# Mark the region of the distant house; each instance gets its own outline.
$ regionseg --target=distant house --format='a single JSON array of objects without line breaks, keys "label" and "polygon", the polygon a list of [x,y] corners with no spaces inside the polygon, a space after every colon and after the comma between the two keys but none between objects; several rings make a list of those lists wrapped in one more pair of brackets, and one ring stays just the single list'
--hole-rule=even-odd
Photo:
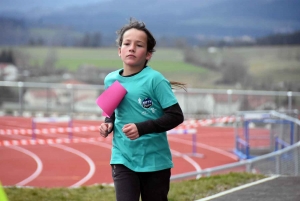
[{"label": "distant house", "polygon": [[231,104],[229,104],[227,94],[218,94],[218,95],[207,93],[200,94],[196,93],[194,95],[190,94],[186,98],[184,93],[182,94],[178,94],[176,95],[179,102],[182,108],[185,113],[210,114],[227,114],[240,108],[241,103],[238,99],[234,98],[231,100]]},{"label": "distant house", "polygon": [[214,113],[227,114],[233,113],[231,112],[234,111],[238,111],[241,107],[242,101],[240,97],[236,95],[231,95],[230,97],[226,94],[214,94],[212,95],[214,102]]},{"label": "distant house", "polygon": [[75,77],[80,80],[82,80],[88,82],[99,83],[103,84],[105,76],[109,73],[113,71],[111,68],[98,67],[89,65],[82,65],[81,67],[80,65],[75,74]]},{"label": "distant house", "polygon": [[[69,88],[59,88],[55,89],[55,92],[61,105],[69,105],[70,103],[71,98],[73,98],[73,104],[75,104],[79,102],[85,101],[89,99],[96,100],[97,96],[99,95],[98,92],[99,91],[94,90],[78,89],[77,90],[75,86],[72,92]],[[76,80],[72,79],[74,80],[67,80],[63,82],[61,83],[63,84],[68,85],[86,85],[86,83]]]},{"label": "distant house", "polygon": [[248,95],[247,98],[249,108],[253,108],[257,110],[266,110],[275,109],[277,107],[275,102],[271,96],[262,96]]},{"label": "distant house", "polygon": [[231,113],[231,111],[248,110],[263,110],[267,108],[271,109],[275,108],[275,104],[271,98],[267,96],[263,96],[251,95],[244,96],[232,94],[230,97],[226,94],[215,94],[213,95],[214,103],[214,111],[220,113],[220,114],[225,113]]},{"label": "distant house", "polygon": [[46,107],[48,104],[48,107],[54,107],[57,105],[58,101],[57,95],[53,89],[47,90],[49,91],[42,89],[28,89],[25,94],[24,97],[24,99],[25,103],[31,106],[38,107]]},{"label": "distant house", "polygon": [[[73,89],[66,87],[61,88],[51,88],[47,90],[45,89],[28,89],[24,96],[24,100],[27,105],[34,107],[45,107],[57,109],[60,108],[66,109],[72,106],[76,111],[89,112],[97,112],[99,109],[96,104],[96,100],[100,93],[96,90],[77,89],[74,86]],[[86,83],[81,82],[77,80],[68,80],[61,83],[66,85],[70,84],[71,85],[85,85]]]},{"label": "distant house", "polygon": [[16,81],[18,78],[18,69],[15,65],[8,63],[0,63],[0,80],[7,81]]},{"label": "distant house", "polygon": [[235,95],[228,96],[227,94],[212,94],[208,93],[198,94],[189,94],[188,99],[183,92],[183,94],[176,94],[177,98],[182,108],[185,113],[211,114],[229,114],[233,111],[246,110],[262,110],[267,108],[270,109],[277,107],[274,102],[270,97],[262,96],[249,95],[245,96]]}]

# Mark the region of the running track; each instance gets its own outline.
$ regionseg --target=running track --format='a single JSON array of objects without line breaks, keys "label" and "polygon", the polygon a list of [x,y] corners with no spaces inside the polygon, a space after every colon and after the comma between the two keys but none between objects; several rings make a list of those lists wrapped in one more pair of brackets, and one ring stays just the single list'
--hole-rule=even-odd
[{"label": "running track", "polygon": [[[32,140],[32,129],[31,118],[16,117],[5,116],[0,118],[0,180],[4,186],[14,186],[55,187],[69,187],[86,186],[96,184],[112,184],[109,161],[110,159],[111,137],[104,139],[99,136],[97,126],[102,122],[98,121],[93,121],[73,120],[73,138],[69,139],[67,127],[67,123],[38,123],[36,129],[39,131],[36,135],[36,140]],[[236,156],[230,153],[234,146],[234,133],[232,128],[197,126],[197,142],[196,144],[197,152],[204,157],[199,157],[188,154],[192,152],[192,135],[178,134],[168,135],[169,141],[173,156],[174,167],[172,170],[172,175],[198,170],[230,163],[237,162]]]}]

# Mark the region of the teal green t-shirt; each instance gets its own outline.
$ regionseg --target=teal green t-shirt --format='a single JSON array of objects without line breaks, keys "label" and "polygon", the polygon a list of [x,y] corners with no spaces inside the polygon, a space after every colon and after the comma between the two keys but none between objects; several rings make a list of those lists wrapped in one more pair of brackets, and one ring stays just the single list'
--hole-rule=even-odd
[{"label": "teal green t-shirt", "polygon": [[148,66],[137,74],[129,77],[124,77],[119,74],[120,70],[114,71],[107,75],[104,82],[106,89],[117,80],[127,91],[127,93],[118,106],[115,111],[115,116],[114,133],[112,145],[112,154],[110,164],[122,164],[134,171],[139,172],[148,172],[161,170],[173,167],[173,164],[166,132],[158,133],[152,133],[146,134],[134,140],[130,140],[122,131],[122,129],[125,124],[142,122],[151,119],[157,119],[163,115],[163,109],[173,105],[177,103],[177,100],[172,90],[169,82],[162,74]]}]

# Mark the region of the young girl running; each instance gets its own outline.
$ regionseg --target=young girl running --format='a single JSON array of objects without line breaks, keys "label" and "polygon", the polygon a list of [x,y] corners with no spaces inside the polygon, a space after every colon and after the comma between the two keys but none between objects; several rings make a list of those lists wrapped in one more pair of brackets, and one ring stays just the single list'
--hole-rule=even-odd
[{"label": "young girl running", "polygon": [[172,85],[178,86],[184,88],[184,84],[177,82],[169,82],[162,74],[148,66],[147,63],[151,58],[156,44],[154,37],[146,27],[144,23],[131,19],[129,23],[122,27],[117,33],[118,54],[123,62],[123,68],[119,70],[109,73],[104,80],[105,88],[107,88],[113,83],[118,80],[127,91],[127,93],[110,118],[106,118],[104,123],[101,124],[99,129],[101,137],[107,137],[113,130],[112,152],[110,164],[112,168],[112,177],[113,177],[117,201],[138,201],[140,197],[144,201],[166,201],[170,184],[171,169],[173,166],[171,154],[167,138],[166,131],[171,129],[182,123],[184,119],[182,111],[172,90]]}]

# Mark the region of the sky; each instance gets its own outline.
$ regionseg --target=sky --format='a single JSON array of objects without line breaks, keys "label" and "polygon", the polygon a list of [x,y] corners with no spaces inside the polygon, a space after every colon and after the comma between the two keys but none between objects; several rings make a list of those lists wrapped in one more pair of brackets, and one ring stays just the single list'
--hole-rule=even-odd
[{"label": "sky", "polygon": [[93,3],[101,2],[106,1],[110,1],[108,0],[0,0],[0,11],[8,10],[12,10],[23,11],[30,10],[33,8],[44,8],[42,9],[51,8],[60,9],[71,6],[78,6]]},{"label": "sky", "polygon": [[[26,11],[35,10],[38,8],[40,8],[44,10],[47,9],[62,9],[67,7],[78,6],[107,1],[113,1],[111,0],[0,0],[0,12],[3,11],[12,11],[10,10],[19,11]],[[203,5],[204,6],[218,2],[225,1],[223,0],[196,0],[194,1],[198,1],[199,5]],[[163,1],[179,1],[177,0],[160,0]],[[120,0],[125,2],[122,3],[126,3],[127,2],[124,0]],[[147,3],[152,1],[146,0],[146,1]],[[261,0],[264,1],[272,1],[270,0]]]},{"label": "sky", "polygon": [[[46,24],[58,24],[71,26],[81,30],[94,30],[98,25],[105,26],[107,30],[114,25],[133,15],[139,19],[143,19],[153,25],[159,30],[172,34],[175,30],[180,32],[183,26],[190,30],[208,35],[214,34],[219,35],[265,35],[273,32],[278,33],[292,32],[299,29],[300,25],[298,18],[299,14],[297,9],[300,0],[149,0],[65,0],[0,0],[0,16],[18,19],[24,19],[33,22],[40,22]],[[172,22],[176,19],[173,28],[165,29],[165,26],[158,22]],[[139,9],[141,4],[143,5],[143,9]],[[110,2],[106,3],[101,4],[101,2]]]}]

